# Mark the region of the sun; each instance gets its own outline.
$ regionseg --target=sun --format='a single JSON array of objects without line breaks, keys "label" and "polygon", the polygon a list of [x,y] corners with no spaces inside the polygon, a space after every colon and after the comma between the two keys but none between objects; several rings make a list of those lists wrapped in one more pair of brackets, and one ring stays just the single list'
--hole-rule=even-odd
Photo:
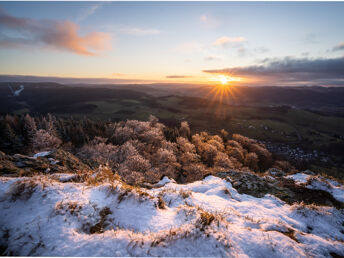
[{"label": "sun", "polygon": [[219,79],[222,84],[222,85],[226,85],[228,82],[228,78],[227,78],[224,76],[220,78]]},{"label": "sun", "polygon": [[217,81],[219,81],[223,86],[227,85],[230,80],[230,78],[224,75],[220,75],[219,77],[218,75]]}]

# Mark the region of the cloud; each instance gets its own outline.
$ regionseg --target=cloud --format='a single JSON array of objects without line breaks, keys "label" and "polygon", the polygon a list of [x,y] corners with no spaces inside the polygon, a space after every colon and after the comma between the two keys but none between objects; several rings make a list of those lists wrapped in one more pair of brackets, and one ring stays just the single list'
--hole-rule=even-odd
[{"label": "cloud", "polygon": [[98,4],[94,4],[85,9],[83,9],[78,18],[77,21],[80,22],[86,19],[90,16],[94,14],[98,9],[102,7],[102,4],[96,3]]},{"label": "cloud", "polygon": [[243,67],[234,67],[221,69],[205,70],[202,72],[217,74],[224,74],[238,77],[249,78],[261,81],[264,81],[271,84],[275,83],[288,84],[299,84],[314,83],[327,84],[344,85],[344,58],[335,58],[329,59],[325,58],[309,59],[308,58],[298,59],[290,57],[286,57],[282,59],[266,59],[260,62],[262,64]]},{"label": "cloud", "polygon": [[134,27],[129,27],[127,28],[123,28],[119,30],[121,33],[126,34],[137,36],[141,36],[152,35],[158,34],[162,31],[155,29],[146,29]]},{"label": "cloud", "polygon": [[192,78],[192,76],[184,75],[170,75],[168,76],[165,77],[169,79],[184,78]]},{"label": "cloud", "polygon": [[224,36],[219,38],[211,44],[214,46],[219,46],[226,47],[234,43],[236,45],[238,44],[236,43],[241,43],[246,41],[247,40],[243,37],[226,37]]},{"label": "cloud", "polygon": [[339,51],[344,50],[344,42],[339,44],[338,45],[333,47],[332,50],[333,51]]},{"label": "cloud", "polygon": [[221,58],[216,56],[207,56],[203,59],[206,61],[217,61],[221,60]]},{"label": "cloud", "polygon": [[218,27],[221,23],[220,21],[216,19],[209,15],[204,14],[200,16],[200,20],[206,27],[210,28],[214,28]]},{"label": "cloud", "polygon": [[0,27],[6,31],[10,31],[12,35],[15,34],[19,36],[13,37],[8,36],[3,32],[0,36],[0,47],[5,48],[15,48],[28,47],[43,46],[59,50],[67,51],[82,55],[96,55],[99,51],[108,50],[110,47],[110,42],[111,38],[109,34],[101,32],[92,32],[82,36],[78,34],[79,26],[71,21],[47,20],[37,20],[26,18],[20,18],[12,16],[1,10],[0,11]]},{"label": "cloud", "polygon": [[133,79],[123,78],[85,78],[63,77],[47,76],[43,76],[21,75],[10,75],[0,74],[0,82],[4,82],[8,83],[15,82],[26,82],[30,83],[49,82],[53,82],[65,84],[77,84],[81,83],[88,84],[128,84],[147,83],[152,83],[160,81],[152,80]]}]

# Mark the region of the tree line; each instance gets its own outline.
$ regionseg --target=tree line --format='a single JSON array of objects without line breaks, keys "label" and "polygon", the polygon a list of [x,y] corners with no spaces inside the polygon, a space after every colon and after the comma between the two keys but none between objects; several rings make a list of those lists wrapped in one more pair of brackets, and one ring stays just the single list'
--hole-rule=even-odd
[{"label": "tree line", "polygon": [[94,168],[105,165],[118,174],[126,181],[130,183],[155,182],[165,175],[180,182],[190,182],[201,179],[206,175],[231,169],[247,171],[263,172],[272,167],[281,169],[287,172],[293,168],[288,162],[274,159],[273,155],[266,149],[265,145],[247,137],[222,130],[218,135],[212,135],[206,132],[192,133],[188,124],[185,120],[177,127],[168,127],[159,122],[156,117],[150,116],[149,121],[130,120],[117,122],[111,122],[91,120],[87,118],[78,119],[57,117],[50,115],[33,117],[27,114],[25,115],[7,115],[0,117],[0,150],[9,154],[19,153],[30,155],[38,152],[60,148],[72,153],[89,165]]}]

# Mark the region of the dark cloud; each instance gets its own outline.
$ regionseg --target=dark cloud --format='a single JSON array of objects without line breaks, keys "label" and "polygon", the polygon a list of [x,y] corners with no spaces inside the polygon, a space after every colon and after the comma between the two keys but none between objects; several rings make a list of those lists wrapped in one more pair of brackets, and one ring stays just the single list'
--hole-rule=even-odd
[{"label": "dark cloud", "polygon": [[[37,20],[26,18],[20,18],[12,16],[5,12],[4,10],[0,9],[0,27],[2,31],[0,35],[0,47],[5,48],[14,48],[40,46],[44,46],[67,51],[73,52],[80,55],[95,55],[97,51],[105,50],[109,48],[110,35],[102,32],[92,32],[82,36],[77,33],[79,29],[78,25],[70,21],[44,20]],[[17,37],[11,37],[5,34],[11,32],[10,34],[17,34]]]},{"label": "dark cloud", "polygon": [[332,51],[339,51],[344,50],[344,43],[341,43],[336,46],[332,48]]},{"label": "dark cloud", "polygon": [[170,75],[168,76],[165,77],[169,79],[180,78],[192,78],[192,76],[184,75]]},{"label": "dark cloud", "polygon": [[202,72],[219,74],[223,74],[240,77],[256,79],[270,83],[302,84],[307,83],[337,84],[344,85],[344,58],[336,58],[328,59],[324,58],[312,59],[305,58],[301,59],[287,57],[283,59],[266,59],[261,61],[259,65],[240,67],[236,67],[212,70],[205,70]]}]

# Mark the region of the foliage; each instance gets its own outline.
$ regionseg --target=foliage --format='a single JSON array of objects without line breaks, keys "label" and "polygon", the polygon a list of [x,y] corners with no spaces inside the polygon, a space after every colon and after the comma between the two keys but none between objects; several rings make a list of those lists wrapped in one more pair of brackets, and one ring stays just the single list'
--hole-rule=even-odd
[{"label": "foliage", "polygon": [[[192,134],[189,125],[186,121],[181,122],[180,127],[170,128],[164,126],[155,116],[150,116],[149,121],[130,120],[117,122],[111,122],[91,121],[86,118],[79,120],[57,118],[51,115],[41,117],[21,116],[11,116],[7,115],[0,120],[0,129],[3,136],[0,141],[0,148],[9,153],[20,152],[27,154],[34,152],[55,149],[61,147],[75,154],[94,169],[95,173],[90,179],[93,183],[104,180],[104,176],[110,179],[112,174],[117,174],[125,181],[131,184],[140,184],[144,182],[157,183],[164,175],[183,183],[202,179],[205,175],[232,169],[243,170],[264,171],[272,166],[290,170],[288,164],[280,161],[274,163],[271,153],[261,144],[254,140],[238,134],[231,135],[223,129],[219,135],[212,135],[206,132]],[[19,150],[19,146],[25,147]]]}]

